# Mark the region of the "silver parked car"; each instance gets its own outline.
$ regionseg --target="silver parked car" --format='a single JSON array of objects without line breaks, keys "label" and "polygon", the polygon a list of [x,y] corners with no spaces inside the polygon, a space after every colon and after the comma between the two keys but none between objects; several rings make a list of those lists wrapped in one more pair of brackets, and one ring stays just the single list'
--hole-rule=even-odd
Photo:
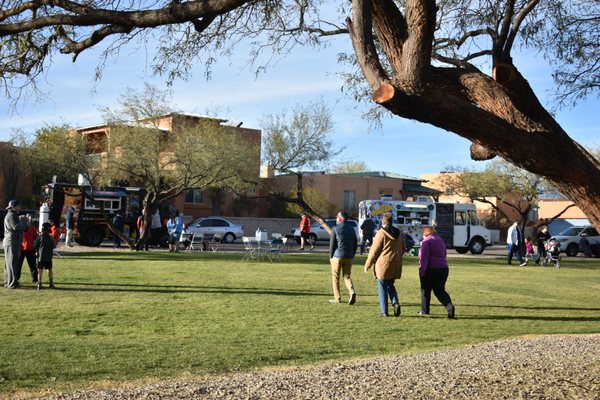
[{"label": "silver parked car", "polygon": [[[329,233],[319,223],[311,224],[311,230],[308,242],[311,245],[320,240],[329,241],[330,237]],[[353,227],[355,231],[358,240],[360,241],[359,234],[358,224],[356,220],[347,220],[346,223]],[[294,238],[298,244],[300,242],[300,230],[296,228],[293,232]],[[325,222],[331,227],[336,226],[336,219],[325,219]]]},{"label": "silver parked car", "polygon": [[243,236],[243,227],[220,217],[207,217],[196,220],[188,225],[188,229],[189,233],[198,234],[202,234],[207,236],[220,235],[222,236],[222,241],[228,243],[233,243],[238,238]]},{"label": "silver parked car", "polygon": [[600,236],[594,227],[590,225],[585,226],[573,226],[553,236],[560,244],[561,252],[565,252],[569,257],[576,256],[579,251],[579,244],[582,234],[586,234],[590,245],[600,244]]}]

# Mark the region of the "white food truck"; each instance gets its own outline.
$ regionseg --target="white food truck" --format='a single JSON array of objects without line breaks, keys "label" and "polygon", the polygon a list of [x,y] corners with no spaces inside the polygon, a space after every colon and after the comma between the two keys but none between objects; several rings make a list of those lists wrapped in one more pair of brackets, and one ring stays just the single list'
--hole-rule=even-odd
[{"label": "white food truck", "polygon": [[491,245],[491,232],[486,228],[480,225],[475,206],[471,204],[449,203],[438,203],[429,197],[420,197],[415,201],[407,201],[393,200],[387,196],[377,200],[364,200],[359,203],[359,227],[365,219],[370,218],[374,221],[378,230],[381,225],[382,215],[386,212],[392,212],[394,224],[404,232],[410,234],[418,245],[422,239],[421,231],[424,226],[431,225],[435,226],[439,236],[445,240],[447,248],[454,249],[459,253],[463,254],[469,251],[473,254],[481,254],[487,246]]}]

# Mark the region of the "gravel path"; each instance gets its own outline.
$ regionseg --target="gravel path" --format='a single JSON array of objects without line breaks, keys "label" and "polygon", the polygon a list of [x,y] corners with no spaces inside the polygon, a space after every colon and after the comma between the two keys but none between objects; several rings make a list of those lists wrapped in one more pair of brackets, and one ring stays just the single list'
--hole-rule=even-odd
[{"label": "gravel path", "polygon": [[52,400],[131,399],[167,400],[174,399],[244,399],[248,400],[269,399],[516,399],[600,399],[600,334],[593,335],[545,336],[520,338],[419,355],[390,357],[347,363],[333,363],[321,366],[229,375],[200,380],[200,379],[72,393],[60,393]]}]

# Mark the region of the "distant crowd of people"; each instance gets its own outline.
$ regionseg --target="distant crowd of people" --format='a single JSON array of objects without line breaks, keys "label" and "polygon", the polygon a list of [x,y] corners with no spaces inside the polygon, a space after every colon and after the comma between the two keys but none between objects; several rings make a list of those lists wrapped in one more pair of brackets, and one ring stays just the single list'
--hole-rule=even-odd
[{"label": "distant crowd of people", "polygon": [[32,282],[36,284],[37,291],[42,288],[42,278],[44,269],[48,271],[49,287],[54,290],[53,259],[54,252],[60,237],[59,229],[50,221],[43,223],[41,233],[32,224],[31,217],[26,215],[19,215],[22,206],[18,200],[11,200],[8,205],[6,215],[4,219],[4,234],[3,245],[5,254],[4,287],[8,289],[16,289],[20,287],[21,271],[25,260],[27,260],[31,275]]}]

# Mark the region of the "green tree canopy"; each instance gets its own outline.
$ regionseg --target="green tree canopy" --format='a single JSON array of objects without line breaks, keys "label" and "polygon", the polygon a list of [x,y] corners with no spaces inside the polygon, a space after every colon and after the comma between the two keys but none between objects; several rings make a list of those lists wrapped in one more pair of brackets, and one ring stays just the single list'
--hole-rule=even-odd
[{"label": "green tree canopy", "polygon": [[331,120],[331,112],[323,101],[296,106],[292,111],[286,110],[277,115],[266,115],[262,120],[263,136],[263,160],[278,172],[293,174],[296,178],[296,186],[290,195],[281,192],[273,180],[267,180],[267,186],[263,187],[271,197],[275,197],[292,205],[294,210],[302,210],[326,227],[321,215],[329,215],[329,206],[316,189],[304,186],[303,176],[307,168],[324,169],[335,160],[342,150],[335,147],[332,140],[333,126]]},{"label": "green tree canopy", "polygon": [[68,182],[73,183],[77,182],[79,173],[83,175],[89,180],[94,181],[99,160],[90,156],[90,148],[85,138],[75,133],[73,129],[66,125],[56,126],[50,125],[39,129],[32,134],[28,134],[22,131],[16,132],[13,140],[20,148],[20,157],[25,167],[31,174],[34,188],[40,189],[42,185],[49,183],[55,175],[58,182]]},{"label": "green tree canopy", "polygon": [[[222,120],[210,118],[198,119],[185,119],[178,123],[173,122],[172,129],[167,129],[160,124],[161,120],[172,114],[164,114],[168,109],[168,95],[147,85],[143,91],[128,90],[126,95],[121,97],[121,109],[104,111],[110,121],[106,166],[103,175],[111,180],[127,180],[131,184],[143,186],[147,191],[143,204],[143,215],[147,222],[156,208],[171,199],[182,194],[186,189],[199,189],[211,186],[245,188],[258,172],[259,147],[252,143],[237,130],[230,126],[222,125]],[[237,145],[232,150],[232,143]],[[140,241],[146,240],[143,236]]]}]

